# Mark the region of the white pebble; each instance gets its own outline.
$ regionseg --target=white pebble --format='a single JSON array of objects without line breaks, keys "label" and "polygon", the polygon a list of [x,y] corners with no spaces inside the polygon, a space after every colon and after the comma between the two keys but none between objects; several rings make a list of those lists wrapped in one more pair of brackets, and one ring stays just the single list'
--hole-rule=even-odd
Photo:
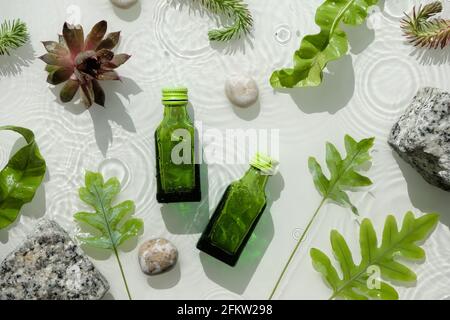
[{"label": "white pebble", "polygon": [[150,275],[154,275],[162,273],[169,270],[176,264],[178,257],[178,252],[176,247],[172,243],[165,239],[161,238],[157,238],[144,242],[140,247],[138,252],[138,256],[141,269],[146,274]]},{"label": "white pebble", "polygon": [[225,86],[225,91],[228,98],[233,104],[237,106],[242,108],[246,108],[254,104],[258,99],[259,92],[257,84],[255,80],[248,76],[242,75],[234,75],[227,80]]},{"label": "white pebble", "polygon": [[111,0],[112,3],[116,6],[123,9],[127,9],[129,8],[138,2],[138,0]]}]

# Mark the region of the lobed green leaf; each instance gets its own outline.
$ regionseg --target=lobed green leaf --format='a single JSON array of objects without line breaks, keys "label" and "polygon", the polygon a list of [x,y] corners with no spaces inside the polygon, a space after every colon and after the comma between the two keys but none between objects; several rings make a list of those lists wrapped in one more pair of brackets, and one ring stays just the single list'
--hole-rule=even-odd
[{"label": "lobed green leaf", "polygon": [[330,175],[329,179],[325,176],[321,167],[315,158],[311,157],[308,162],[309,170],[313,178],[313,181],[319,193],[323,196],[325,200],[329,199],[343,206],[349,206],[355,214],[358,214],[358,210],[351,202],[346,190],[354,188],[370,186],[372,182],[369,178],[364,176],[357,172],[361,166],[371,160],[370,150],[373,146],[374,138],[364,139],[358,142],[348,135],[346,135],[344,141],[347,154],[344,159],[335,146],[330,143],[326,143],[326,162]]},{"label": "lobed green leaf", "polygon": [[127,240],[138,235],[143,226],[143,220],[136,218],[127,218],[134,213],[135,207],[134,202],[129,200],[118,204],[114,206],[112,204],[117,195],[120,193],[120,183],[116,178],[112,178],[105,182],[101,174],[87,171],[85,177],[85,187],[79,188],[79,193],[80,199],[95,209],[95,212],[79,212],[74,215],[74,220],[88,225],[97,231],[97,234],[85,235],[79,236],[80,241],[88,245],[104,249],[114,249],[118,247]]},{"label": "lobed green leaf", "polygon": [[[417,279],[416,274],[409,268],[395,259],[399,256],[408,260],[415,260],[426,257],[423,249],[419,247],[418,243],[423,242],[435,228],[440,218],[437,214],[426,214],[416,219],[411,211],[404,216],[402,227],[399,231],[394,216],[388,216],[384,227],[381,246],[378,246],[376,233],[370,220],[364,219],[360,228],[360,240],[361,260],[359,264],[355,264],[350,250],[345,240],[339,232],[335,230],[331,231],[330,239],[334,255],[340,267],[342,276],[339,275],[328,256],[318,249],[313,248],[310,252],[313,266],[322,276],[325,281],[333,291],[332,298],[338,298],[361,300],[371,299],[394,300],[398,299],[398,294],[394,288],[380,278],[401,283],[414,283]],[[379,278],[372,279],[371,267],[379,271]]]}]

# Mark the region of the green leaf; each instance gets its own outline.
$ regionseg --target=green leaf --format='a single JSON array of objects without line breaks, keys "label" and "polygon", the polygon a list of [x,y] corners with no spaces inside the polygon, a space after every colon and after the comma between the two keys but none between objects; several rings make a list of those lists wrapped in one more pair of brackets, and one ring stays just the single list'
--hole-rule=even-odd
[{"label": "green leaf", "polygon": [[41,155],[33,133],[30,129],[12,126],[2,126],[0,131],[7,130],[16,132],[20,134],[25,138],[27,145],[22,148],[13,155],[5,167],[0,173],[0,229],[7,227],[15,221],[18,216],[21,209],[24,204],[31,202],[36,192],[42,181],[46,171],[46,165],[45,161]]},{"label": "green leaf", "polygon": [[367,16],[369,7],[376,4],[379,0],[326,0],[317,10],[315,20],[316,24],[321,28],[318,34],[305,36],[302,41],[299,49],[294,53],[294,67],[275,71],[272,75],[270,81],[271,85],[275,88],[287,88],[317,86],[321,84],[323,77],[323,71],[327,64],[332,61],[338,59],[347,54],[348,48],[348,41],[346,33],[340,27],[340,23],[354,26],[362,24]]},{"label": "green leaf", "polygon": [[[358,300],[373,299],[394,300],[398,299],[398,294],[394,288],[383,280],[394,281],[398,283],[410,283],[416,281],[416,274],[406,266],[397,261],[396,256],[408,260],[419,260],[425,258],[425,252],[416,244],[425,241],[437,225],[440,217],[436,214],[426,214],[416,219],[412,212],[407,212],[404,218],[402,228],[398,231],[395,217],[391,215],[387,217],[383,231],[382,242],[378,247],[376,234],[370,219],[364,219],[360,228],[360,239],[361,261],[359,265],[355,264],[351,253],[345,240],[339,232],[334,229],[331,233],[331,243],[334,255],[339,264],[343,276],[339,276],[337,271],[326,254],[319,250],[314,248],[310,251],[313,266],[323,277],[325,281],[333,291],[332,298],[354,299]],[[379,271],[379,275],[382,279],[371,277],[375,273],[371,270]]]},{"label": "green leaf", "polygon": [[358,214],[358,210],[351,202],[345,190],[352,188],[370,186],[372,183],[370,179],[358,173],[359,168],[371,159],[369,151],[373,146],[374,138],[364,139],[358,142],[348,135],[345,135],[345,147],[347,154],[345,158],[342,157],[336,147],[330,143],[326,143],[326,163],[330,174],[330,178],[326,177],[320,165],[315,158],[311,157],[308,162],[309,170],[313,178],[314,184],[321,195],[326,199],[332,200],[341,205],[350,206],[355,214]]},{"label": "green leaf", "polygon": [[79,212],[74,215],[75,220],[87,224],[96,230],[97,234],[79,236],[79,239],[84,243],[98,248],[115,250],[128,239],[138,235],[143,226],[143,220],[136,218],[129,218],[134,212],[135,206],[133,201],[125,201],[115,206],[111,204],[120,191],[120,183],[116,178],[112,178],[105,182],[101,174],[87,171],[85,177],[85,187],[79,188],[79,196],[82,201],[94,208],[95,212]]}]

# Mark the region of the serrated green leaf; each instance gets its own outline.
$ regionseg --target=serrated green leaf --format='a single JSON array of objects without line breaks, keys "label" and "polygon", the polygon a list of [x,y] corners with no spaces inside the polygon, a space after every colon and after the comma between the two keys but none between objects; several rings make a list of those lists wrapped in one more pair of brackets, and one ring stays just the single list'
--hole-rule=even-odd
[{"label": "serrated green leaf", "polygon": [[[352,255],[345,240],[336,229],[331,232],[330,239],[334,255],[340,266],[342,277],[339,276],[337,271],[326,254],[315,248],[311,249],[310,254],[313,266],[322,276],[325,281],[333,291],[332,298],[354,299],[358,300],[373,299],[381,299],[385,300],[398,299],[398,294],[395,289],[383,280],[410,283],[416,281],[416,274],[395,258],[399,256],[405,259],[414,260],[425,257],[424,251],[416,244],[423,241],[431,234],[439,220],[438,214],[426,214],[416,219],[411,211],[405,214],[401,230],[397,230],[397,222],[393,216],[388,216],[384,227],[381,246],[377,246],[377,237],[370,219],[364,219],[360,228],[360,239],[361,261],[358,265],[354,263]],[[371,267],[379,270],[381,279],[372,279]],[[371,281],[378,281],[374,286]]]},{"label": "serrated green leaf", "polygon": [[0,131],[7,130],[16,132],[20,134],[25,138],[27,145],[23,147],[13,155],[5,167],[0,173],[0,230],[12,224],[17,218],[23,205],[32,201],[37,190],[41,184],[46,171],[46,164],[40,152],[33,133],[30,129],[12,126],[2,126]]},{"label": "serrated green leaf", "polygon": [[80,188],[79,193],[80,199],[95,209],[95,212],[79,212],[74,215],[75,220],[86,224],[98,231],[98,234],[84,235],[78,237],[84,243],[95,247],[114,250],[127,240],[137,235],[143,227],[143,223],[141,219],[133,218],[125,219],[134,213],[135,206],[133,201],[125,201],[115,206],[111,204],[120,191],[120,183],[116,178],[112,178],[105,182],[101,174],[87,171],[85,177],[85,187]]},{"label": "serrated green leaf", "polygon": [[346,33],[340,27],[341,22],[348,25],[354,26],[359,25],[364,22],[368,14],[369,7],[376,4],[379,0],[326,0],[317,10],[315,18],[315,22],[321,29],[318,34],[305,36],[302,41],[299,49],[294,53],[294,67],[275,71],[272,75],[270,81],[271,85],[275,88],[287,88],[317,86],[321,84],[323,77],[323,71],[327,64],[332,61],[338,59],[347,54],[348,48],[348,41]]},{"label": "serrated green leaf", "polygon": [[372,183],[370,179],[357,172],[360,166],[371,160],[371,157],[369,152],[372,147],[374,142],[374,138],[364,139],[358,142],[348,135],[346,135],[344,141],[347,154],[345,158],[342,157],[336,147],[330,143],[326,143],[326,162],[330,175],[330,179],[325,176],[320,165],[315,158],[310,158],[308,164],[310,173],[313,177],[314,184],[321,195],[326,199],[332,200],[341,205],[350,207],[355,214],[358,214],[358,210],[351,202],[346,191],[351,188],[370,186]]}]

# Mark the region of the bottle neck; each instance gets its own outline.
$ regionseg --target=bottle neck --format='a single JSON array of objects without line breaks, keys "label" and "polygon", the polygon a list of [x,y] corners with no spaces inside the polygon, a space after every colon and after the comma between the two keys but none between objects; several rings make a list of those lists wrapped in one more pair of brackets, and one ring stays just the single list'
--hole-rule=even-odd
[{"label": "bottle neck", "polygon": [[261,191],[264,192],[266,187],[269,176],[264,174],[258,169],[252,166],[251,166],[245,174],[241,181],[248,185],[252,188],[256,188]]},{"label": "bottle neck", "polygon": [[164,105],[164,120],[175,121],[179,121],[184,120],[188,118],[187,106],[187,102],[186,104],[172,105],[167,105],[169,104]]}]

